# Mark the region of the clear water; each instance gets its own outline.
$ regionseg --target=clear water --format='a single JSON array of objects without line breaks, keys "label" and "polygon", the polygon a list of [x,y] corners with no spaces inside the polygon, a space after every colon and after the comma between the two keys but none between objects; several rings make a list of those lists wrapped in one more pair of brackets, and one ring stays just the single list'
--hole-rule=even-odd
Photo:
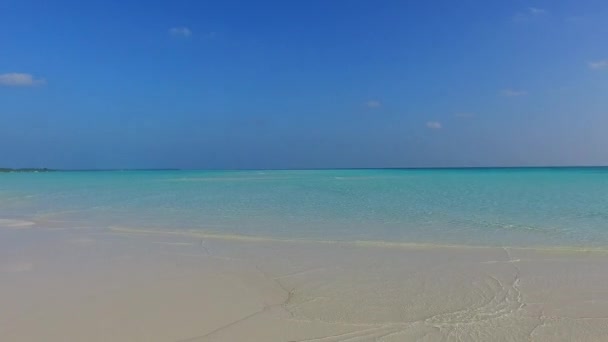
[{"label": "clear water", "polygon": [[200,230],[207,233],[298,239],[356,241],[360,240],[417,243],[510,246],[578,246],[608,248],[608,168],[541,168],[533,169],[351,170],[249,171],[103,171],[0,174],[0,218],[30,220],[79,227],[104,227],[115,226],[145,229],[176,230]]}]

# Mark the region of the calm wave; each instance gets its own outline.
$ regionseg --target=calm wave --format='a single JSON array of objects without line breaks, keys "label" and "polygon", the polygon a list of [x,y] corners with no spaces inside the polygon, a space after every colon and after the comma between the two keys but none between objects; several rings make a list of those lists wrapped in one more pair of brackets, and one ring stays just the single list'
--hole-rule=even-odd
[{"label": "calm wave", "polygon": [[118,227],[167,230],[199,230],[207,233],[297,239],[356,241],[373,241],[504,246],[571,246],[608,247],[608,168],[540,168],[533,169],[354,170],[250,171],[103,171],[0,174],[0,219],[34,221],[39,225],[50,224],[74,227]]}]

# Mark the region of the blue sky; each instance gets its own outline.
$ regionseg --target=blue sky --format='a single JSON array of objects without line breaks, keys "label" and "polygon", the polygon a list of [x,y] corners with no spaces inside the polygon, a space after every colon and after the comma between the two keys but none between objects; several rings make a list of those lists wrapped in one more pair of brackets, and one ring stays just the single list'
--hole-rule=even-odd
[{"label": "blue sky", "polygon": [[268,168],[593,165],[608,165],[608,1],[228,1],[52,1],[4,0],[0,5],[0,166],[71,168]]}]

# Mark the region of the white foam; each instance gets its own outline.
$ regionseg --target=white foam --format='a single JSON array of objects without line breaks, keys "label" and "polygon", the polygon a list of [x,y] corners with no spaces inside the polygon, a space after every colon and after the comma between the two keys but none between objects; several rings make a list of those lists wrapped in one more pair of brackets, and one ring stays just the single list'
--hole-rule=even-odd
[{"label": "white foam", "polygon": [[4,227],[7,228],[23,228],[31,226],[35,224],[34,222],[24,220],[10,219],[0,219],[0,228]]}]

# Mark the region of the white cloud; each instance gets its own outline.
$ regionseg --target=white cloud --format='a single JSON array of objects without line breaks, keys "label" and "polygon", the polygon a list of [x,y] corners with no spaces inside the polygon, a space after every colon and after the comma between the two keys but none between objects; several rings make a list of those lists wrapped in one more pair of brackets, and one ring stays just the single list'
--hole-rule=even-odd
[{"label": "white cloud", "polygon": [[4,74],[0,74],[0,85],[7,86],[32,86],[41,85],[47,82],[43,79],[35,79],[31,74],[23,73],[6,73]]},{"label": "white cloud", "polygon": [[178,37],[182,37],[186,38],[191,36],[192,35],[192,31],[189,28],[185,27],[174,27],[170,29],[169,28],[169,33],[174,36]]},{"label": "white cloud", "polygon": [[545,9],[534,7],[530,7],[525,10],[527,11],[520,12],[515,14],[512,18],[513,21],[518,22],[530,20],[534,17],[535,17],[547,14],[549,12]]},{"label": "white cloud", "polygon": [[377,108],[382,106],[382,103],[376,100],[370,100],[366,102],[366,106],[369,108]]},{"label": "white cloud", "polygon": [[440,129],[442,128],[442,124],[440,122],[436,121],[428,121],[426,124],[427,128],[437,130],[435,129]]},{"label": "white cloud", "polygon": [[590,69],[599,70],[608,70],[608,58],[607,60],[603,60],[588,62],[588,66]]},{"label": "white cloud", "polygon": [[527,95],[527,92],[522,90],[505,89],[501,91],[501,95],[507,97],[514,97]]}]

